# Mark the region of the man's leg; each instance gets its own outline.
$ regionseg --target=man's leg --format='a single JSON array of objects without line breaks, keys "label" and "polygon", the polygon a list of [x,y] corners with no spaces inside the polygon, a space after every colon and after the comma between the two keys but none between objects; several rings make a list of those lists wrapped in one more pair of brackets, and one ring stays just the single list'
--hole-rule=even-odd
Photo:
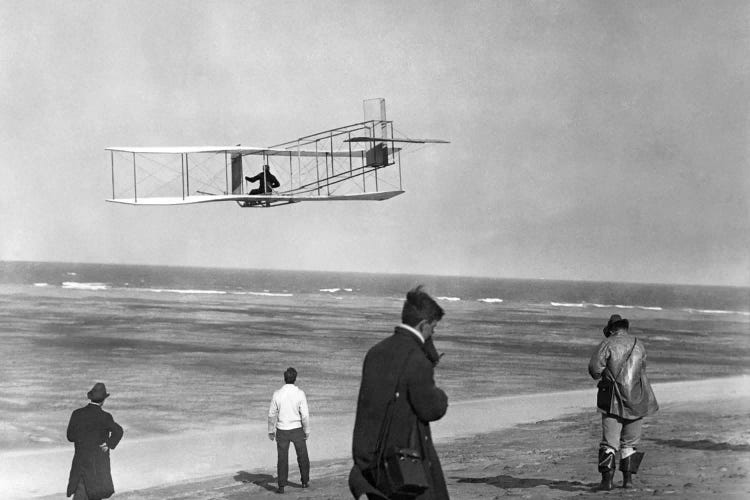
[{"label": "man's leg", "polygon": [[600,449],[605,448],[612,450],[613,452],[617,452],[620,448],[621,436],[623,425],[621,419],[614,415],[602,414],[602,439],[600,442]]},{"label": "man's leg", "polygon": [[620,469],[623,474],[623,488],[631,488],[632,474],[637,472],[642,458],[643,454],[635,450],[636,446],[640,441],[642,430],[642,418],[634,420],[622,420],[623,426],[621,436]]},{"label": "man's leg", "polygon": [[289,431],[277,429],[276,433],[277,453],[278,454],[277,463],[278,487],[282,488],[286,486],[288,478],[288,453],[290,441]]},{"label": "man's leg", "polygon": [[620,419],[612,415],[602,414],[602,439],[600,443],[598,461],[598,469],[602,476],[601,482],[599,488],[603,490],[611,490],[613,487],[613,481],[615,470],[615,454],[619,448],[620,438],[622,427]]},{"label": "man's leg", "polygon": [[77,487],[72,500],[89,500],[89,498],[86,491],[85,484],[82,477],[78,481]]},{"label": "man's leg", "polygon": [[303,487],[309,483],[310,475],[310,464],[304,431],[300,428],[294,430],[294,437],[293,441],[301,476],[301,480]]}]

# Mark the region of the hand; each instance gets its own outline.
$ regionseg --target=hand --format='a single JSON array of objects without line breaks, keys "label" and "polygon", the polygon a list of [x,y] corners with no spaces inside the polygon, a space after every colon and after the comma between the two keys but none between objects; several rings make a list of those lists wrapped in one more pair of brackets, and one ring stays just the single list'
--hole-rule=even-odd
[{"label": "hand", "polygon": [[274,441],[275,439],[275,433],[268,433],[268,436],[271,441]]},{"label": "hand", "polygon": [[100,449],[104,452],[110,451],[109,450],[107,443],[103,443],[99,445]]},{"label": "hand", "polygon": [[305,440],[309,439],[310,435],[310,433],[308,432],[306,433],[305,434]]}]

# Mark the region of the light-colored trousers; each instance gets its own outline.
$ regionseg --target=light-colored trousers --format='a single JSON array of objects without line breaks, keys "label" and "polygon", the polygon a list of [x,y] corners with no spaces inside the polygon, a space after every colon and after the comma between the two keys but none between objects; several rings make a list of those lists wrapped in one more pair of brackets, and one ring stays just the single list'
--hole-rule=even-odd
[{"label": "light-colored trousers", "polygon": [[607,414],[602,414],[602,426],[603,432],[600,444],[600,448],[610,448],[615,452],[620,451],[620,457],[625,458],[635,452],[636,445],[640,442],[642,431],[642,418],[631,420],[625,419],[615,415]]}]

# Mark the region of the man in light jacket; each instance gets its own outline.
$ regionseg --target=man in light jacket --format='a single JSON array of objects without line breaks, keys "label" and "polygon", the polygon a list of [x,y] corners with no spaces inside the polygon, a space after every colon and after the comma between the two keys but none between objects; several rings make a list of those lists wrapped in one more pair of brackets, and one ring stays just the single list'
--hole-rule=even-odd
[{"label": "man in light jacket", "polygon": [[612,490],[615,471],[615,454],[620,451],[620,469],[623,474],[623,488],[631,487],[632,474],[637,472],[644,453],[636,451],[636,445],[640,442],[642,427],[642,418],[658,411],[658,404],[646,374],[646,351],[644,345],[637,339],[629,335],[629,321],[616,314],[611,316],[603,331],[605,337],[591,357],[588,368],[590,374],[595,380],[600,378],[599,389],[602,394],[609,395],[608,386],[612,397],[598,398],[598,407],[602,417],[603,436],[599,448],[599,471],[602,475],[600,490]]},{"label": "man in light jacket", "polygon": [[297,460],[300,470],[302,487],[306,489],[309,485],[310,465],[306,443],[310,435],[308,406],[305,393],[295,385],[298,372],[291,366],[284,373],[285,386],[274,392],[269,409],[268,418],[268,433],[270,441],[276,439],[278,456],[277,462],[278,484],[278,492],[283,493],[288,481],[288,453],[290,442],[294,444]]}]

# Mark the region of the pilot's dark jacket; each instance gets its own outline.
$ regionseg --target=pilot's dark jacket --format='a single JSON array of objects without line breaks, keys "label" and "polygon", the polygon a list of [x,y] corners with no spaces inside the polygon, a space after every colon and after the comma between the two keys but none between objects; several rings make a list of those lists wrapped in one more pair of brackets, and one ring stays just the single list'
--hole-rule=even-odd
[{"label": "pilot's dark jacket", "polygon": [[417,499],[430,500],[448,499],[448,493],[440,463],[432,441],[429,422],[438,420],[446,414],[448,403],[446,393],[436,386],[434,380],[434,365],[437,361],[436,351],[430,339],[425,345],[410,331],[397,327],[393,335],[373,346],[366,355],[364,362],[353,435],[353,450],[354,466],[350,474],[349,483],[353,495],[357,498],[366,493],[369,498],[386,498],[375,486],[374,469],[377,464],[376,449],[378,437],[386,412],[389,400],[393,398],[397,380],[401,374],[398,386],[399,397],[385,445],[386,450],[397,447],[416,447],[424,458],[425,470],[430,487]]},{"label": "pilot's dark jacket", "polygon": [[611,380],[619,372],[614,388],[614,394],[608,414],[615,415],[628,420],[633,420],[655,413],[658,409],[658,404],[646,374],[646,351],[642,342],[629,334],[624,329],[615,332],[600,343],[590,360],[588,369],[590,374],[596,380],[603,376]]},{"label": "pilot's dark jacket", "polygon": [[79,480],[83,480],[89,499],[109,498],[114,492],[110,466],[109,451],[103,451],[100,447],[101,443],[106,443],[110,450],[115,448],[123,436],[123,428],[115,422],[111,414],[105,411],[97,404],[91,403],[84,407],[77,409],[72,413],[67,430],[67,439],[75,444],[75,452],[71,468],[67,490],[67,497],[75,493]]},{"label": "pilot's dark jacket", "polygon": [[257,189],[253,189],[249,194],[269,194],[273,188],[279,187],[280,183],[274,175],[269,171],[263,171],[252,177],[245,177],[246,180],[250,182],[259,182],[259,186]]}]

